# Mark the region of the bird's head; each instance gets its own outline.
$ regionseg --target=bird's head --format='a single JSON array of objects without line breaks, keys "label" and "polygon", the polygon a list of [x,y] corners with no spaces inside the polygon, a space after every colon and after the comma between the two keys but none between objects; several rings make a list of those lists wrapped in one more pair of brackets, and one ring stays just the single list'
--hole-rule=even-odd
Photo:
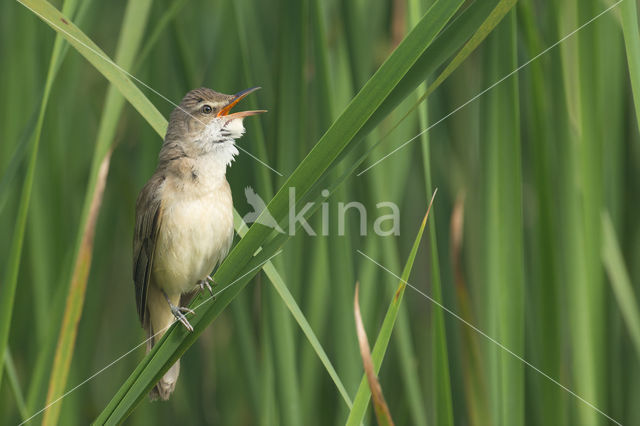
[{"label": "bird's head", "polygon": [[245,117],[265,112],[265,110],[244,111],[231,113],[231,109],[242,99],[249,94],[259,89],[259,87],[251,88],[232,95],[223,94],[205,87],[191,90],[186,94],[177,108],[171,113],[166,141],[179,141],[188,144],[194,144],[193,148],[200,148],[205,151],[216,150],[216,145],[233,145],[235,140],[243,135],[244,131],[243,121]]}]

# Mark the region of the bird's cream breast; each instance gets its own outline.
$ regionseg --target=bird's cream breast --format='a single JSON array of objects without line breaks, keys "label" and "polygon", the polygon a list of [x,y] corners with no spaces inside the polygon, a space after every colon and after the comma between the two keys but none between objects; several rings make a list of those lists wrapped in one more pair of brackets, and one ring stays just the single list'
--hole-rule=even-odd
[{"label": "bird's cream breast", "polygon": [[228,184],[224,178],[218,182],[197,182],[208,178],[204,176],[196,176],[187,185],[182,178],[179,186],[173,184],[171,179],[167,179],[162,190],[162,217],[155,254],[153,271],[155,283],[169,294],[183,293],[192,290],[198,281],[204,279],[227,254],[233,239],[233,216],[231,192]]}]

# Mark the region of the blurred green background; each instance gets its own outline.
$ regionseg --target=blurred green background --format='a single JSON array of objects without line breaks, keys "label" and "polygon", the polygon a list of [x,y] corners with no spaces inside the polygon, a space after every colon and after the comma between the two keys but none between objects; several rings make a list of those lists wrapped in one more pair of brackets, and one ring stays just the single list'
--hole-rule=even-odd
[{"label": "blurred green background", "polygon": [[[275,264],[353,399],[363,372],[353,317],[354,282],[359,281],[363,320],[372,345],[399,280],[356,252],[360,250],[399,276],[435,186],[438,190],[428,227],[409,282],[470,323],[466,324],[408,288],[379,377],[395,424],[445,425],[526,424],[609,424],[610,420],[585,401],[622,424],[640,424],[640,319],[637,296],[640,291],[640,139],[631,83],[639,84],[636,0],[626,0],[491,90],[483,91],[612,5],[612,1],[584,0],[539,1],[521,0],[488,37],[425,102],[418,103],[434,73],[367,136],[367,147],[374,146],[358,173],[436,122],[432,129],[360,176],[352,175],[328,198],[330,234],[312,237],[300,232],[286,243]],[[16,225],[56,33],[17,1],[0,4],[0,269],[0,291],[8,289],[12,261],[19,261],[15,296],[0,301],[1,306],[12,305],[5,369],[0,386],[0,423],[16,425],[45,406],[84,218],[83,208],[95,150],[114,148],[95,231],[93,251],[69,374],[63,389],[72,389],[145,339],[136,314],[131,273],[131,245],[136,195],[154,170],[161,139],[129,103],[113,117],[105,117],[108,81],[75,50],[64,47],[44,116],[22,250],[16,250]],[[247,122],[247,132],[238,144],[282,173],[282,178],[242,152],[227,174],[239,214],[251,212],[243,191],[249,185],[267,202],[428,7],[431,1],[403,0],[154,1],[140,7],[129,31],[139,31],[139,45],[120,58],[128,71],[174,103],[192,88],[204,86],[229,94],[254,85],[264,88],[243,102],[245,108],[264,108],[270,112]],[[341,424],[350,412],[320,361],[266,277],[260,273],[184,355],[177,388],[169,403],[141,402],[126,424]],[[141,346],[58,402],[60,425],[84,424],[94,420],[145,354]],[[69,17],[110,57],[116,57],[127,1],[81,1]],[[400,236],[378,236],[372,231],[375,218],[389,211],[376,208],[377,202],[394,201],[401,211]],[[362,237],[356,213],[349,211],[345,236],[338,236],[338,202],[360,201],[368,208],[367,235]],[[167,117],[174,106],[142,85],[144,94]],[[319,211],[309,221],[319,231],[321,220]],[[364,423],[376,423],[371,409]]]}]

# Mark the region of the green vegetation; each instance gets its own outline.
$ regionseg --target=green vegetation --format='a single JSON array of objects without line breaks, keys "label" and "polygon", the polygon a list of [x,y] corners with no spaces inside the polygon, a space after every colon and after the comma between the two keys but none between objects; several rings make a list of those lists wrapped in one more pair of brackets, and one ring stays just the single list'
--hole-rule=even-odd
[{"label": "green vegetation", "polygon": [[[439,425],[639,423],[640,363],[640,226],[638,220],[640,184],[640,39],[635,1],[565,0],[558,2],[499,0],[276,1],[120,0],[114,2],[22,0],[0,5],[0,94],[0,232],[6,243],[0,246],[0,423],[41,422],[48,424],[205,424],[374,424],[375,419],[358,346],[353,305],[356,280],[363,325],[374,346],[370,354],[395,424]],[[174,326],[146,357],[135,306],[130,268],[135,196],[153,170],[169,113],[185,92],[201,85],[230,94],[254,85],[264,88],[243,102],[246,109],[263,108],[270,112],[247,122],[247,134],[238,142],[243,151],[227,174],[234,193],[237,236],[231,253],[215,273],[217,299],[194,298],[193,334]],[[247,227],[241,217],[252,210],[243,193],[249,185],[262,197],[284,233],[258,224]],[[169,403],[150,403],[146,397],[154,382],[181,356],[181,378]],[[399,235],[379,235],[373,223],[388,211],[376,204],[393,201],[400,210]],[[296,188],[296,213],[313,202],[305,215],[316,236],[289,222],[289,187]],[[346,210],[346,234],[341,236],[339,204],[356,201],[367,209],[366,235],[361,235],[357,209]],[[508,78],[504,77],[589,21],[584,27]],[[429,217],[419,226],[436,186],[439,190]]]}]

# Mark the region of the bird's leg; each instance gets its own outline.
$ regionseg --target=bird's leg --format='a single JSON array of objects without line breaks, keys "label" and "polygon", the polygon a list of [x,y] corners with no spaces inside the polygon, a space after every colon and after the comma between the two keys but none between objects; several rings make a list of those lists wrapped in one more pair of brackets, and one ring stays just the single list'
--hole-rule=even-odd
[{"label": "bird's leg", "polygon": [[188,331],[193,332],[193,327],[186,318],[185,313],[195,314],[194,311],[186,307],[182,307],[173,305],[170,300],[166,293],[163,289],[162,291],[170,307],[172,313],[177,320],[181,322]]},{"label": "bird's leg", "polygon": [[204,292],[205,288],[208,290],[212,297],[214,296],[213,288],[217,285],[211,276],[208,275],[205,279],[199,281],[198,284],[200,286],[200,290]]}]

